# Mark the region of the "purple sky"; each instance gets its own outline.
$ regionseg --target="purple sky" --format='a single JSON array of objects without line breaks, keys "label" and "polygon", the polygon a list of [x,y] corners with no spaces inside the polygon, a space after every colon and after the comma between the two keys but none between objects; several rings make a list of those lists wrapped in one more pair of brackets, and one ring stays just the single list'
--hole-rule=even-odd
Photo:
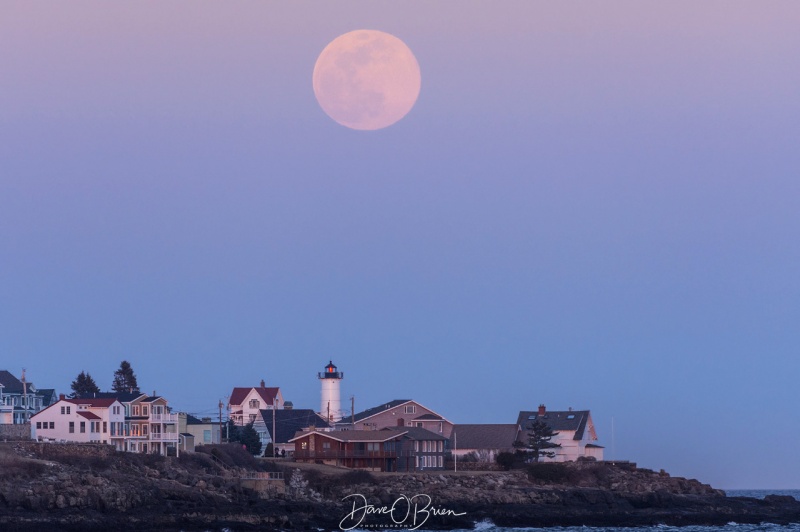
[{"label": "purple sky", "polygon": [[[62,392],[82,369],[107,389],[122,358],[130,360],[144,389],[165,395],[176,409],[209,414],[234,386],[256,385],[262,377],[301,408],[319,405],[317,374],[331,358],[345,373],[343,400],[355,394],[357,411],[394,398],[414,398],[455,422],[513,422],[521,408],[591,408],[607,458],[627,459],[727,488],[798,488],[797,378],[800,373],[800,149],[800,3],[784,2],[450,2],[33,2],[26,0],[0,4],[0,367]],[[361,27],[394,33],[414,50],[422,72],[422,89],[414,110],[396,125],[376,132],[350,131],[327,118],[314,99],[310,76],[318,53],[336,36]]]}]

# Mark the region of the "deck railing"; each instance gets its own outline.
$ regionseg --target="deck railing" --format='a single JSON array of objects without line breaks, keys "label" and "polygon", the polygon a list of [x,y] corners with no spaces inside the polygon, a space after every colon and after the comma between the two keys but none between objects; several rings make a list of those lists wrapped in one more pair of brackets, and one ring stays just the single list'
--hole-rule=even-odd
[{"label": "deck railing", "polygon": [[171,423],[178,423],[178,418],[177,414],[154,414],[156,413],[150,415],[150,422]]},{"label": "deck railing", "polygon": [[392,451],[381,451],[337,450],[301,450],[295,450],[294,458],[302,460],[306,459],[321,460],[326,460],[360,458],[373,458],[377,459],[388,458],[397,458],[397,453]]},{"label": "deck railing", "polygon": [[150,439],[154,441],[178,441],[179,437],[178,433],[172,433],[167,432],[167,433],[150,433]]}]

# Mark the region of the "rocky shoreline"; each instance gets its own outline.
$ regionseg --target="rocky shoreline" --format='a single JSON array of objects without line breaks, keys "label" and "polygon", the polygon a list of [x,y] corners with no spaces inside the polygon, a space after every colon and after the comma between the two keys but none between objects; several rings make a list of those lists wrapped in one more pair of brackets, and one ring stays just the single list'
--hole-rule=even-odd
[{"label": "rocky shoreline", "polygon": [[[770,496],[763,500],[731,497],[700,482],[645,470],[600,463],[567,464],[533,471],[390,474],[373,474],[321,467],[301,469],[288,462],[278,466],[227,452],[214,454],[188,453],[179,459],[116,453],[104,446],[50,445],[17,442],[0,444],[0,529],[12,531],[45,530],[154,530],[337,530],[357,525],[362,528],[384,528],[393,523],[409,528],[421,524],[424,529],[472,528],[477,521],[489,520],[499,526],[535,527],[566,526],[721,525],[727,523],[800,523],[800,503],[791,497]],[[246,480],[257,469],[281,469],[286,481],[254,483]]]}]

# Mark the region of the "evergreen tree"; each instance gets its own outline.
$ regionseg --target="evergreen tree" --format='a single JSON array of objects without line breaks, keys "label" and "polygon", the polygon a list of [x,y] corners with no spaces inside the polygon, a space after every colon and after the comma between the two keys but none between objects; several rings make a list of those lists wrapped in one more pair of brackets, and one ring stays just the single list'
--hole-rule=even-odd
[{"label": "evergreen tree", "polygon": [[538,462],[540,456],[551,458],[555,456],[555,452],[546,450],[553,448],[560,447],[560,445],[549,441],[559,433],[553,431],[548,424],[538,418],[529,425],[528,436],[528,443],[521,446],[533,451],[533,461]]},{"label": "evergreen tree", "polygon": [[228,443],[229,442],[240,442],[239,432],[239,428],[232,419],[228,419],[226,426],[226,430],[222,437],[226,439]]},{"label": "evergreen tree", "polygon": [[69,397],[71,398],[90,397],[101,391],[89,373],[82,371],[71,384],[71,388],[73,392]]},{"label": "evergreen tree", "polygon": [[258,434],[254,427],[252,421],[240,429],[239,433],[240,441],[252,455],[257,456],[261,455],[262,445]]},{"label": "evergreen tree", "polygon": [[136,377],[129,362],[124,360],[123,360],[120,365],[119,369],[115,371],[112,386],[112,390],[119,393],[140,393]]}]

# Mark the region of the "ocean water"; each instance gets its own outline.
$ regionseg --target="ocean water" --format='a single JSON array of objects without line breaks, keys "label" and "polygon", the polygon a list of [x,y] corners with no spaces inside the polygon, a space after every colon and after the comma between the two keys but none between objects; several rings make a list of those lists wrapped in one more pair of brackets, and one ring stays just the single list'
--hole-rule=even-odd
[{"label": "ocean water", "polygon": [[[658,526],[636,527],[623,528],[619,527],[562,527],[540,528],[505,528],[496,526],[489,522],[476,523],[474,531],[485,532],[534,532],[538,531],[545,532],[755,532],[759,531],[764,532],[800,532],[800,523],[786,525],[762,524],[757,525],[732,523],[722,526],[694,526],[678,527],[662,525]],[[793,496],[800,501],[800,490],[725,490],[727,495],[733,497],[744,497],[763,498],[769,494]],[[470,532],[468,529],[454,532]]]}]

